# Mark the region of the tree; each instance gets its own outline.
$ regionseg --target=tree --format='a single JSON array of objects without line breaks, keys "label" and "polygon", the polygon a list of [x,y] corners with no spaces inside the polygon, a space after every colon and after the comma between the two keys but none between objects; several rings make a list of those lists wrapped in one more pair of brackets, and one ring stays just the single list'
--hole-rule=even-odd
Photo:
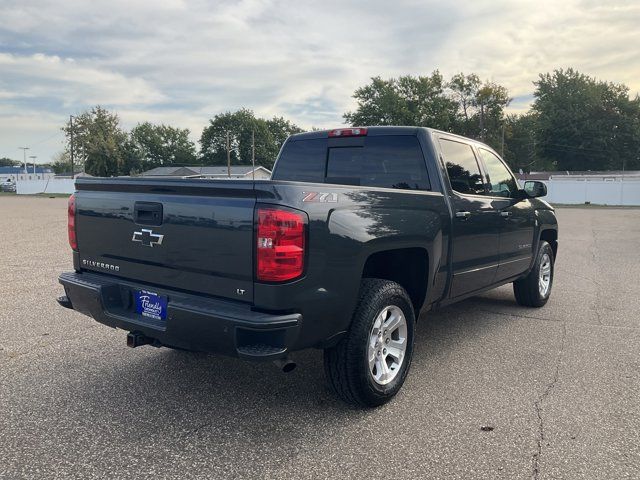
[{"label": "tree", "polygon": [[[136,168],[138,162],[132,152],[131,148],[127,145],[128,137],[127,133],[120,128],[118,116],[99,106],[97,106],[75,117],[73,124],[74,150],[82,153],[86,173],[97,176],[108,176],[127,175]],[[71,139],[71,127],[68,123],[63,129],[68,139]]]},{"label": "tree", "polygon": [[434,71],[431,76],[403,76],[386,80],[379,77],[373,77],[370,84],[357,89],[353,96],[357,101],[357,109],[353,112],[348,112],[343,115],[346,122],[353,126],[380,125],[405,125],[428,126],[444,130],[450,130],[454,123],[457,105],[445,92],[446,86],[441,75],[438,71]]},{"label": "tree", "polygon": [[196,161],[196,151],[194,143],[189,138],[190,130],[177,128],[162,124],[154,125],[148,122],[144,122],[133,128],[130,135],[131,139],[131,145],[125,145],[125,151],[129,148],[133,149],[129,154],[129,158],[134,158],[137,150],[141,169],[146,170],[160,166],[183,165],[193,165]]},{"label": "tree", "polygon": [[204,164],[215,165],[227,165],[227,133],[229,136],[231,163],[235,165],[252,165],[252,141],[255,134],[255,163],[271,169],[282,144],[289,134],[301,132],[300,128],[282,118],[275,117],[270,120],[256,118],[253,112],[247,109],[242,109],[235,112],[227,112],[215,116],[203,131],[200,141],[201,146],[200,155]]},{"label": "tree", "polygon": [[71,172],[71,168],[70,155],[68,151],[64,150],[57,153],[52,157],[53,163],[52,161],[51,167],[55,174],[68,174]]},{"label": "tree", "polygon": [[526,112],[528,113],[516,115],[516,114],[507,115],[504,120],[505,130],[505,137],[504,158],[514,171],[522,170],[523,172],[553,170],[557,169],[554,162],[541,156],[539,145],[540,145],[538,132],[537,115],[533,112]]},{"label": "tree", "polygon": [[3,158],[0,158],[0,167],[14,166],[18,166],[22,165],[21,162],[5,157],[1,157]]},{"label": "tree", "polygon": [[283,117],[274,117],[266,122],[267,129],[271,137],[269,143],[268,158],[274,160],[269,164],[264,166],[273,167],[273,162],[277,156],[281,147],[289,136],[294,134],[303,132],[303,130],[299,127]]},{"label": "tree", "polygon": [[471,130],[472,119],[474,112],[474,107],[476,103],[476,96],[481,84],[480,78],[474,74],[466,75],[459,73],[452,77],[448,84],[448,88],[451,90],[453,99],[458,103],[459,107],[458,115],[460,116],[459,123],[465,131]]},{"label": "tree", "polygon": [[453,76],[447,85],[450,90],[452,98],[458,103],[457,119],[454,131],[462,135],[479,139],[487,143],[499,151],[501,150],[502,138],[502,130],[504,122],[504,111],[511,100],[505,87],[492,82],[482,82],[478,76],[474,74],[467,75],[460,73]]},{"label": "tree", "polygon": [[482,82],[476,74],[466,75],[462,73],[453,76],[448,83],[437,70],[429,76],[402,76],[396,79],[383,80],[379,77],[373,77],[370,84],[356,90],[354,96],[358,104],[356,111],[344,113],[344,120],[352,125],[405,125],[426,126],[483,140],[499,150],[502,142],[502,129],[505,109],[510,101],[507,90],[503,87],[492,82]]},{"label": "tree", "polygon": [[485,82],[477,92],[474,103],[474,105],[477,109],[476,117],[478,118],[479,138],[497,149],[501,141],[501,131],[504,119],[504,109],[507,107],[511,100],[508,95],[506,88],[492,82]]},{"label": "tree", "polygon": [[594,170],[632,168],[640,168],[640,100],[637,96],[633,99],[629,98],[629,89],[624,85],[600,81],[569,68],[557,70],[551,73],[541,74],[535,86],[533,111],[537,114],[537,127],[540,149],[542,156],[554,162],[559,170]]}]

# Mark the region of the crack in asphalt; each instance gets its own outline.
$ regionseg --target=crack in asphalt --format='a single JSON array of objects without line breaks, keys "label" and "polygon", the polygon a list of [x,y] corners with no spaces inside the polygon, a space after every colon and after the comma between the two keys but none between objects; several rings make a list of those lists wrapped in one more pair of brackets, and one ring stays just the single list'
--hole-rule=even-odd
[{"label": "crack in asphalt", "polygon": [[547,318],[535,316],[495,311],[487,309],[477,309],[481,312],[522,319],[522,318],[529,319],[533,319],[546,322],[555,323],[572,323],[583,326],[598,327],[603,327],[617,329],[636,330],[640,330],[640,327],[636,327],[625,325],[618,325],[602,323],[576,322],[569,322],[552,318]]},{"label": "crack in asphalt", "polygon": [[195,435],[200,431],[208,428],[212,426],[213,425],[213,421],[209,421],[202,424],[196,426],[190,429],[189,429],[180,436],[183,440],[191,437]]},{"label": "crack in asphalt", "polygon": [[557,323],[562,321],[549,318],[540,317],[536,316],[511,313],[495,311],[487,309],[481,309],[477,310],[482,312],[506,316],[521,318],[533,319],[537,320],[553,322]]},{"label": "crack in asphalt", "polygon": [[[602,325],[602,315],[599,309],[599,307],[601,300],[601,285],[596,280],[591,280],[599,287],[595,289],[595,297],[593,300],[592,308],[596,315],[596,318],[599,325]],[[597,265],[596,245],[598,244],[597,240],[597,236],[595,228],[592,228],[592,242],[590,247],[592,256],[592,261],[594,265]]]},{"label": "crack in asphalt", "polygon": [[565,347],[567,333],[566,328],[566,324],[562,322],[563,331],[560,348],[556,360],[555,370],[551,381],[542,393],[534,403],[534,405],[538,421],[538,427],[537,448],[532,458],[532,480],[538,480],[540,472],[540,460],[542,453],[543,444],[545,440],[543,412],[542,404],[551,393],[557,383],[559,376],[559,371],[561,360]]}]

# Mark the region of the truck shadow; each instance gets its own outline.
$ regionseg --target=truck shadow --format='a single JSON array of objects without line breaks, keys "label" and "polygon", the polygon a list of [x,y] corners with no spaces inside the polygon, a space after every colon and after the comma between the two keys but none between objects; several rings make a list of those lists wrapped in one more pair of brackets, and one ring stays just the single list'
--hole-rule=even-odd
[{"label": "truck shadow", "polygon": [[[271,364],[246,362],[220,356],[146,347],[137,349],[113,348],[110,354],[117,357],[116,366],[110,364],[95,350],[97,367],[75,368],[75,372],[88,374],[68,393],[79,416],[93,411],[113,429],[134,430],[137,438],[161,438],[165,441],[194,442],[215,442],[225,453],[220,462],[236,462],[234,451],[243,451],[239,444],[251,443],[255,456],[274,456],[274,448],[283,448],[301,439],[317,438],[319,443],[348,429],[358,428],[359,422],[384,410],[391,412],[395,409],[409,408],[406,392],[412,389],[411,377],[426,375],[444,361],[460,340],[516,320],[508,315],[478,315],[478,307],[486,302],[473,298],[448,308],[422,316],[417,328],[415,358],[411,375],[403,390],[393,402],[376,410],[363,410],[348,407],[333,396],[326,385],[321,351],[297,352],[293,357],[299,366],[292,373],[284,374]],[[438,394],[425,390],[411,393],[426,396]],[[502,308],[499,302],[494,304],[495,309]]]}]

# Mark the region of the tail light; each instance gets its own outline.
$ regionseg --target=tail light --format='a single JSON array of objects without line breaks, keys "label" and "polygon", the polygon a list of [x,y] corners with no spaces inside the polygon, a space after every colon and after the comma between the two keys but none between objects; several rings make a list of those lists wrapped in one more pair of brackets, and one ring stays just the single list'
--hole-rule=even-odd
[{"label": "tail light", "polygon": [[344,137],[363,136],[367,136],[367,128],[357,127],[358,128],[353,128],[335,129],[328,132],[328,137]]},{"label": "tail light", "polygon": [[77,243],[76,228],[76,218],[75,199],[75,195],[70,195],[68,202],[68,235],[70,247],[74,250],[78,249]]},{"label": "tail light", "polygon": [[274,207],[257,209],[257,263],[256,276],[258,281],[281,282],[295,279],[302,275],[304,268],[305,236],[306,214]]}]

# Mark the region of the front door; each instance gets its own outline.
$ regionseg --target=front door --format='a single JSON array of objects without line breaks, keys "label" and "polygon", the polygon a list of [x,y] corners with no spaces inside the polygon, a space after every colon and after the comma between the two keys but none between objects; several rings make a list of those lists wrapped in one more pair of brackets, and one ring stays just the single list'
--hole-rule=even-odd
[{"label": "front door", "polygon": [[485,168],[487,189],[494,207],[498,212],[502,220],[499,243],[500,260],[496,275],[496,281],[501,281],[519,275],[527,270],[532,260],[534,244],[533,240],[535,223],[534,210],[530,200],[518,198],[519,186],[512,174],[500,158],[492,152],[484,148],[479,148],[479,153]]},{"label": "front door", "polygon": [[460,296],[493,284],[499,260],[499,237],[502,219],[492,204],[492,199],[487,196],[483,178],[473,149],[469,144],[442,136],[439,140],[452,190],[453,224],[452,239],[452,265],[453,275],[450,293],[451,298]]}]

